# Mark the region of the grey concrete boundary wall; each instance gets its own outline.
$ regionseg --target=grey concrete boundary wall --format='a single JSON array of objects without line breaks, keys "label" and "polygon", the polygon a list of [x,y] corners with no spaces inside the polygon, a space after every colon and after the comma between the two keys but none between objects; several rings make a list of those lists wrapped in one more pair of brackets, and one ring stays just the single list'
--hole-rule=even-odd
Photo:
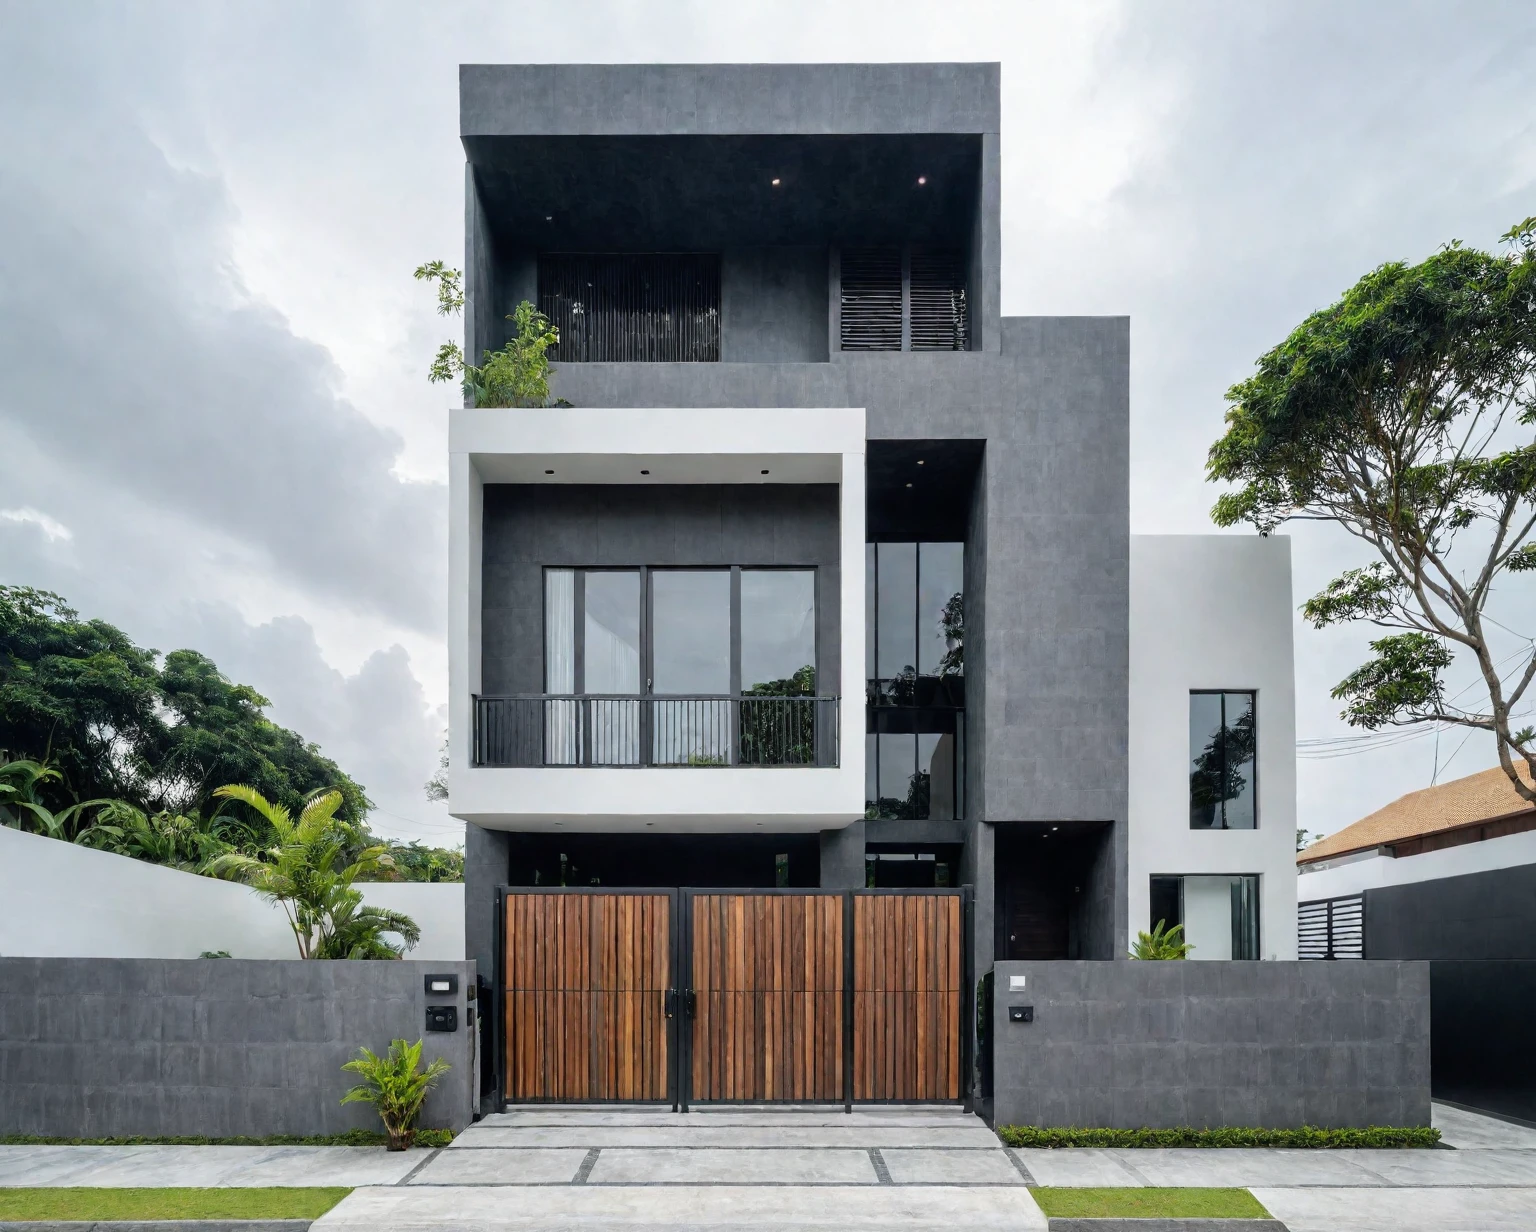
[{"label": "grey concrete boundary wall", "polygon": [[[380,1127],[372,1105],[338,1102],[357,1077],[340,1069],[363,1045],[382,1053],[392,1039],[425,1040],[424,1061],[443,1056],[452,1066],[427,1101],[420,1124],[461,1130],[471,1119],[475,1086],[475,1033],[468,1023],[466,989],[475,988],[474,962],[95,959],[0,958],[0,1133],[66,1137],[307,1135]],[[425,1033],[428,1002],[457,1006],[458,1031]],[[457,994],[427,996],[424,979],[427,974],[456,974]]]},{"label": "grey concrete boundary wall", "polygon": [[[1299,1127],[1417,1126],[1430,1124],[1430,964],[1404,961],[1300,962],[1062,961],[995,963],[993,1027],[993,1123],[1061,1127]],[[1032,1006],[1031,1023],[1010,1022],[1009,1006]],[[1022,990],[1009,987],[1018,976],[1026,981]]]}]

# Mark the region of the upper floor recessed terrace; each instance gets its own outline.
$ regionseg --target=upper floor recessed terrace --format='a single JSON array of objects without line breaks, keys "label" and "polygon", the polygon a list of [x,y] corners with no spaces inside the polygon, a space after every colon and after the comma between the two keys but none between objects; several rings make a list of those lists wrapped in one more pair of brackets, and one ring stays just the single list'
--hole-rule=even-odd
[{"label": "upper floor recessed terrace", "polygon": [[467,343],[472,355],[503,344],[506,314],[523,300],[534,302],[561,329],[558,362],[826,362],[845,352],[979,349],[994,315],[995,215],[996,67],[988,65],[536,67],[466,65],[461,74],[461,132],[467,158]]}]

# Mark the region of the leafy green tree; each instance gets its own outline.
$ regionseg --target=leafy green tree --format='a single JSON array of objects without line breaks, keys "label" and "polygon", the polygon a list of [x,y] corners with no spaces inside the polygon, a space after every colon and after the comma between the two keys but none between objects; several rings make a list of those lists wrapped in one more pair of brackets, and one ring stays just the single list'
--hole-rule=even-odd
[{"label": "leafy green tree", "polygon": [[[457,342],[443,342],[428,370],[429,382],[440,383],[461,380],[465,394],[474,406],[486,408],[543,407],[550,403],[548,378],[551,371],[547,351],[559,343],[559,331],[531,302],[524,300],[505,318],[513,323],[512,335],[501,350],[484,350],[481,366],[470,365]],[[436,282],[439,315],[461,315],[464,303],[461,271],[447,267],[442,261],[432,261],[415,268],[415,280]]]},{"label": "leafy green tree", "polygon": [[19,759],[45,763],[57,774],[36,782],[37,804],[57,809],[87,798],[137,796],[150,774],[143,752],[164,733],[154,651],[137,647],[124,633],[102,620],[84,620],[58,595],[29,587],[0,585],[0,749]]},{"label": "leafy green tree", "polygon": [[344,821],[361,822],[371,806],[363,790],[314,744],[268,719],[262,711],[272,703],[250,687],[228,681],[208,658],[191,649],[168,653],[160,677],[160,699],[173,719],[154,752],[155,771],[172,803],[194,808],[207,805],[214,785],[242,782],[293,812],[316,790],[334,790],[341,796],[337,816]]},{"label": "leafy green tree", "polygon": [[242,802],[266,822],[273,837],[270,845],[254,854],[230,851],[213,858],[205,868],[210,874],[244,882],[286,912],[302,959],[330,957],[399,957],[402,950],[386,943],[384,933],[398,933],[407,947],[419,940],[419,929],[402,914],[361,906],[361,894],[352,887],[390,861],[383,847],[368,847],[349,860],[345,856],[346,827],[336,819],[343,797],[336,791],[317,793],[308,800],[296,819],[281,805],[271,801],[249,785],[226,785],[215,790],[214,797]]},{"label": "leafy green tree", "polygon": [[[1361,541],[1377,558],[1336,578],[1302,609],[1315,628],[1361,620],[1391,631],[1371,642],[1372,657],[1333,689],[1348,723],[1365,729],[1432,721],[1491,733],[1500,764],[1521,797],[1536,803],[1536,729],[1513,725],[1536,674],[1536,645],[1526,628],[1512,657],[1500,654],[1493,630],[1529,616],[1509,601],[1508,575],[1536,570],[1536,347],[1536,217],[1507,232],[1508,252],[1496,255],[1453,243],[1417,265],[1391,262],[1366,275],[1331,306],[1314,313],[1258,362],[1256,373],[1229,389],[1226,433],[1210,448],[1208,478],[1238,485],[1218,499],[1212,517],[1223,527],[1247,521],[1264,534],[1292,518],[1330,521]],[[1482,689],[1466,707],[1447,694],[1442,673],[1460,656],[1474,665]],[[1504,598],[1502,620],[1489,607]]]}]

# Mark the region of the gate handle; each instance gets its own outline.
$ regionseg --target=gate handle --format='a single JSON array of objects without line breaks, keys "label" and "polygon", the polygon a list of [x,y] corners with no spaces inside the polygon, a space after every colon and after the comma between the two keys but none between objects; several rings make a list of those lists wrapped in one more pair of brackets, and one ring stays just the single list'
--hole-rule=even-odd
[{"label": "gate handle", "polygon": [[678,992],[674,989],[669,989],[664,991],[664,1018],[671,1019],[676,1016]]},{"label": "gate handle", "polygon": [[684,1000],[686,1016],[691,1020],[696,1017],[697,1004],[695,993],[691,988],[684,993]]}]

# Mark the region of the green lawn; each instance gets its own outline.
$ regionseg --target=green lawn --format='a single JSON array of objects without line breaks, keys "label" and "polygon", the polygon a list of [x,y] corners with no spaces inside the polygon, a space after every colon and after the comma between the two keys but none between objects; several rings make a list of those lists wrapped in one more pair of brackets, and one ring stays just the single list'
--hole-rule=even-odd
[{"label": "green lawn", "polygon": [[346,1187],[306,1188],[94,1188],[38,1187],[34,1188],[0,1188],[0,1221],[182,1220],[201,1219],[314,1219],[327,1212],[351,1191]]},{"label": "green lawn", "polygon": [[1030,1189],[1032,1194],[1047,1217],[1070,1218],[1135,1218],[1269,1218],[1268,1213],[1252,1194],[1240,1188],[1073,1188],[1042,1187]]}]

